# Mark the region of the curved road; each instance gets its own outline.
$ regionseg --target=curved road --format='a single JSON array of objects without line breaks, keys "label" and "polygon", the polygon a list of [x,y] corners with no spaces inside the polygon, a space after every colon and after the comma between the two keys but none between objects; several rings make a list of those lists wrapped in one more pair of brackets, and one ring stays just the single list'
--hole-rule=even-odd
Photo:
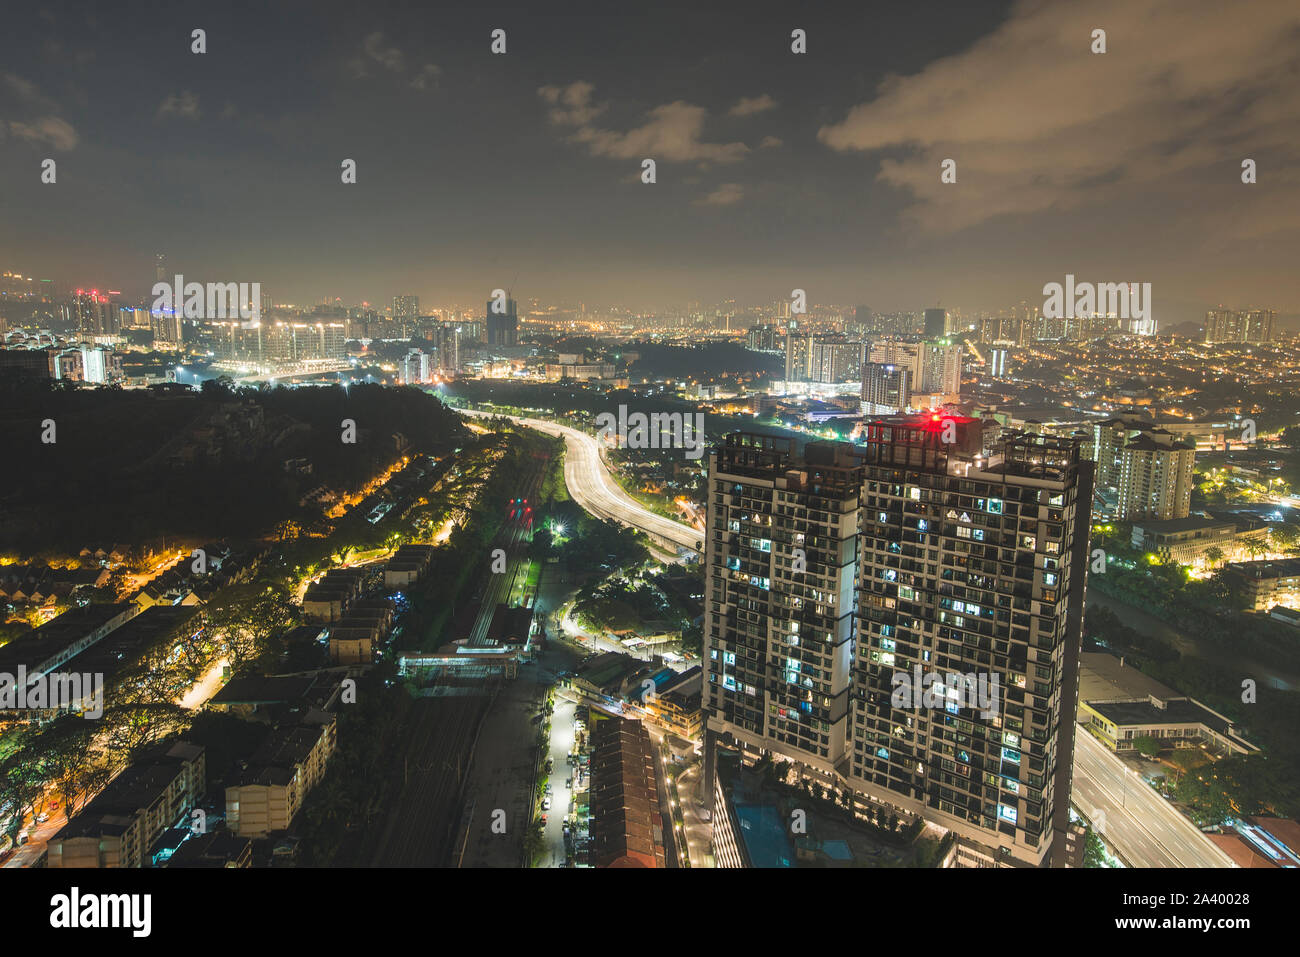
[{"label": "curved road", "polygon": [[[597,517],[614,520],[681,547],[696,550],[704,533],[650,511],[630,497],[617,483],[607,470],[602,460],[600,444],[596,438],[576,429],[540,419],[511,416],[501,416],[512,421],[552,436],[562,437],[566,440],[565,477],[568,492],[579,505]],[[496,414],[466,409],[456,409],[459,413],[489,418]]]}]

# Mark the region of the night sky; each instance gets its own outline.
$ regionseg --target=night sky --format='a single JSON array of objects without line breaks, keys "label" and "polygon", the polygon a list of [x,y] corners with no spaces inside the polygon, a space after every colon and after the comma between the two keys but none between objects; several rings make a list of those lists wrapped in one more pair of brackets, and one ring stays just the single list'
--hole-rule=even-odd
[{"label": "night sky", "polygon": [[[985,310],[1042,298],[1041,287],[1072,272],[1079,280],[1152,282],[1155,317],[1165,324],[1200,319],[1211,304],[1273,306],[1286,318],[1300,311],[1300,3],[1113,0],[1093,3],[970,3],[772,4],[596,4],[458,5],[290,3],[8,4],[0,40],[0,268],[144,296],[153,282],[153,254],[166,253],[170,270],[200,281],[260,281],[275,301],[372,300],[413,292],[427,304],[483,302],[493,287],[510,285],[519,299],[656,309],[729,298],[760,304],[805,287],[812,302],[864,303],[881,312],[939,304]],[[656,158],[658,183],[640,183],[641,158]],[[807,30],[808,54],[790,53],[790,31]],[[507,55],[490,54],[490,32],[507,30]],[[1241,159],[1258,162],[1258,184],[1241,184]],[[358,161],[358,184],[339,182],[344,158]],[[191,30],[206,29],[208,53],[191,55]],[[44,157],[58,161],[56,185],[39,182]],[[942,159],[957,160],[957,184],[940,183]],[[1106,29],[1108,53],[1092,54],[1090,32]]]}]

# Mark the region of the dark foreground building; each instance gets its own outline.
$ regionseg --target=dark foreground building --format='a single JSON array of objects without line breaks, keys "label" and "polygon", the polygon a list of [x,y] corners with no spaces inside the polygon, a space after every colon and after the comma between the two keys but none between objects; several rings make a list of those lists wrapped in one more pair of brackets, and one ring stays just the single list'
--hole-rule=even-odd
[{"label": "dark foreground building", "polygon": [[792,440],[734,434],[711,456],[709,473],[704,696],[709,775],[719,739],[754,755],[766,750],[799,763],[802,772],[863,812],[874,799],[948,828],[959,838],[958,861],[971,864],[1063,865],[1070,840],[1068,816],[1093,469],[1074,441],[1039,435],[1013,435],[991,459],[981,456],[981,423],[968,417],[924,415],[883,418],[868,425],[865,445],[813,442],[798,456]]}]

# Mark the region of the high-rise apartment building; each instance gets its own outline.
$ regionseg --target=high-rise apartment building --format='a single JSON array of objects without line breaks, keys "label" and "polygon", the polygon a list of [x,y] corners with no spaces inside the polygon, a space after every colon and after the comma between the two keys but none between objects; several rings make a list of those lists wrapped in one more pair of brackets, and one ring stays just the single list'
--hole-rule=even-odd
[{"label": "high-rise apartment building", "polygon": [[708,515],[704,705],[711,733],[725,734],[756,747],[769,745],[829,773],[847,758],[858,509],[862,475],[846,443],[811,443],[802,459],[795,456],[792,440],[735,433],[711,456]]},{"label": "high-rise apartment building", "polygon": [[392,299],[391,311],[393,319],[414,319],[420,315],[420,302],[418,296],[397,296]]},{"label": "high-rise apartment building", "polygon": [[891,339],[873,342],[868,351],[868,359],[872,363],[907,367],[911,373],[911,393],[925,393],[958,394],[960,390],[964,345],[939,341],[907,342]]},{"label": "high-rise apartment building", "polygon": [[863,366],[861,400],[863,413],[869,415],[887,415],[906,411],[910,397],[912,376],[909,367],[865,362]]},{"label": "high-rise apartment building", "polygon": [[921,366],[919,383],[915,391],[959,395],[961,383],[962,362],[964,353],[964,346],[960,344],[951,344],[944,342],[924,342],[921,351]]},{"label": "high-rise apartment building", "polygon": [[705,664],[706,772],[712,775],[716,742],[728,741],[754,757],[765,751],[797,762],[800,774],[827,787],[862,814],[876,800],[949,828],[959,839],[959,858],[968,862],[1039,865],[1064,863],[1074,741],[1074,721],[1093,471],[1074,439],[1015,434],[990,459],[982,456],[982,424],[976,419],[931,415],[894,417],[869,423],[866,444],[809,443],[802,456],[778,439],[734,434],[710,456],[706,555]]},{"label": "high-rise apartment building", "polygon": [[432,378],[433,364],[431,355],[418,349],[410,349],[401,361],[400,368],[402,384],[412,385],[428,383]]},{"label": "high-rise apartment building", "polygon": [[871,363],[905,367],[911,372],[911,388],[918,391],[921,387],[922,367],[922,344],[917,342],[908,342],[895,339],[884,339],[872,343],[868,350],[868,358]]},{"label": "high-rise apartment building", "polygon": [[924,322],[923,333],[928,338],[941,338],[947,334],[947,313],[945,309],[939,308],[926,308],[924,312]]},{"label": "high-rise apartment building", "polygon": [[819,339],[813,339],[811,347],[810,368],[810,381],[822,384],[828,384],[860,381],[864,347],[864,342],[836,338]]},{"label": "high-rise apartment building", "polygon": [[811,377],[812,337],[791,332],[785,336],[785,350],[786,354],[785,369],[785,382],[808,382]]},{"label": "high-rise apartment building", "polygon": [[757,324],[747,329],[746,336],[746,348],[752,351],[773,352],[779,351],[781,347],[781,342],[777,332],[777,327],[773,324]]},{"label": "high-rise apartment building", "polygon": [[111,303],[108,297],[95,290],[88,291],[78,289],[73,300],[77,333],[87,337],[102,337],[113,336],[119,332],[117,307]]},{"label": "high-rise apartment building", "polygon": [[1167,520],[1189,517],[1196,448],[1150,421],[1137,416],[1121,416],[1093,424],[1092,456],[1097,464],[1096,484],[1098,488],[1111,490],[1115,495],[1115,517],[1122,522],[1143,519]]},{"label": "high-rise apartment building", "polygon": [[1163,440],[1154,432],[1145,432],[1130,440],[1122,449],[1116,515],[1121,522],[1139,519],[1176,519],[1189,517],[1194,468],[1195,448],[1190,443]]},{"label": "high-rise apartment building", "polygon": [[1220,308],[1207,311],[1205,334],[1205,343],[1263,343],[1271,340],[1276,319],[1276,311],[1262,309],[1240,310]]}]

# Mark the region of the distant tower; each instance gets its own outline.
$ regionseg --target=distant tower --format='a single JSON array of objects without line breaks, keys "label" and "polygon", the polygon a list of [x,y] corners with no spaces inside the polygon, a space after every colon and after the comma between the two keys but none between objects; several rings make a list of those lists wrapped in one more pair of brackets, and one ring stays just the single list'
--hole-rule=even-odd
[{"label": "distant tower", "polygon": [[166,271],[166,262],[164,254],[158,253],[155,258],[156,262],[156,281],[162,283],[168,283],[171,281],[167,278]]},{"label": "distant tower", "polygon": [[494,300],[488,300],[486,308],[486,324],[488,345],[507,346],[514,346],[518,344],[517,302],[507,294],[504,313],[493,311]]}]

